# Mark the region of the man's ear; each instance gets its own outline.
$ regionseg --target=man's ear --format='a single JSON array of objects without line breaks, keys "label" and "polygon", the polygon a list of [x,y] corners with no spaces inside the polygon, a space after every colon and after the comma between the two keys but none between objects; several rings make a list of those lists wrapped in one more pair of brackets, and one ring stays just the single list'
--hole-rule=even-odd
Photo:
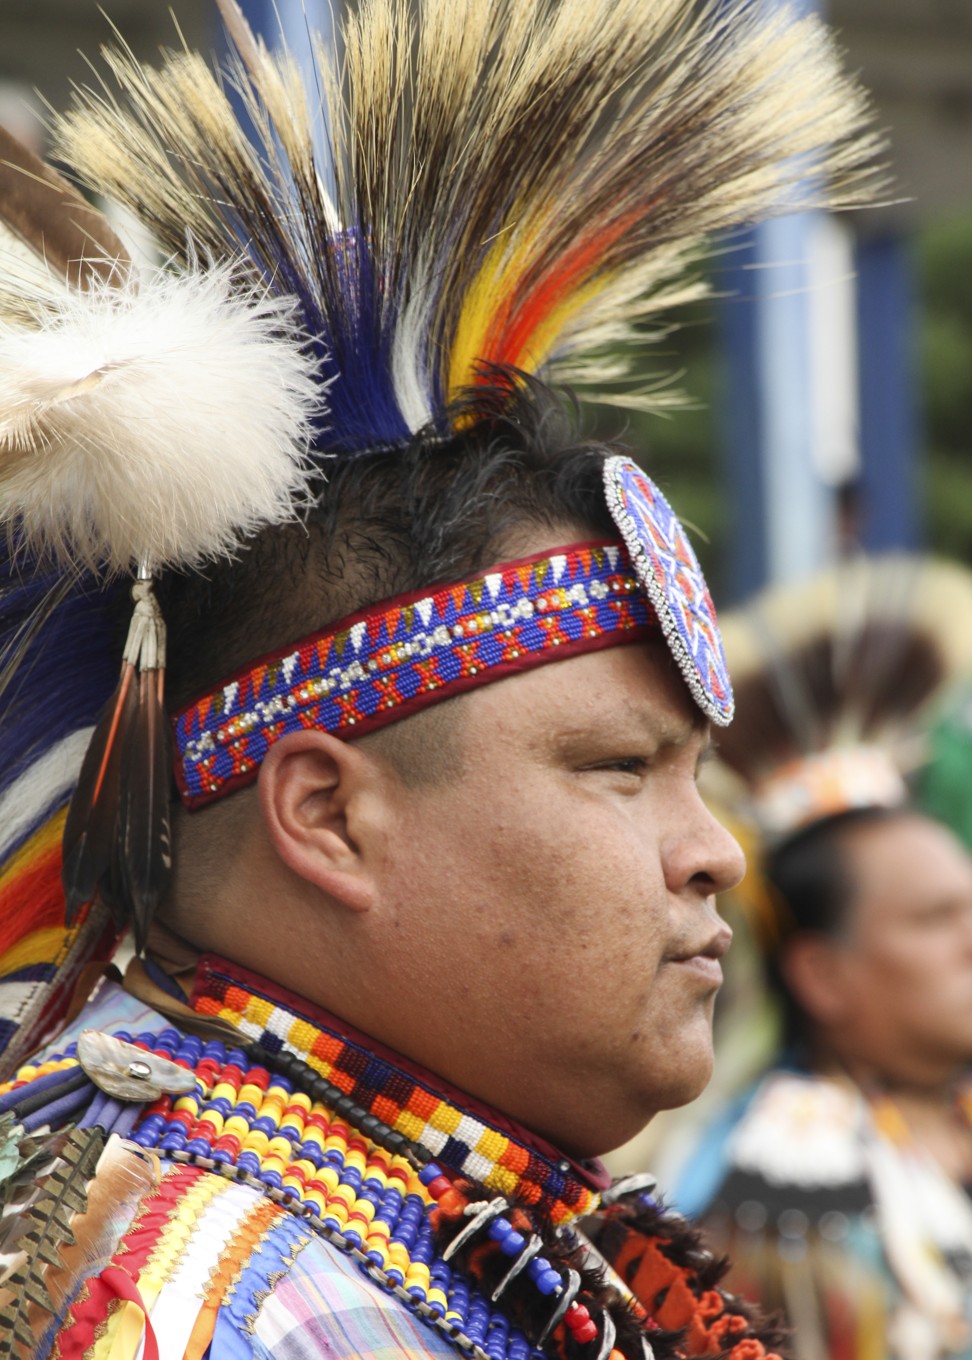
[{"label": "man's ear", "polygon": [[780,962],[781,973],[791,992],[801,1007],[815,1023],[828,1027],[843,1022],[848,998],[845,962],[840,946],[818,931],[798,934],[786,943]]},{"label": "man's ear", "polygon": [[295,873],[339,903],[355,911],[368,911],[375,901],[371,849],[376,842],[372,836],[381,807],[381,776],[378,765],[364,752],[323,731],[312,728],[288,734],[272,744],[262,763],[258,783],[261,812],[271,842],[280,859]]}]

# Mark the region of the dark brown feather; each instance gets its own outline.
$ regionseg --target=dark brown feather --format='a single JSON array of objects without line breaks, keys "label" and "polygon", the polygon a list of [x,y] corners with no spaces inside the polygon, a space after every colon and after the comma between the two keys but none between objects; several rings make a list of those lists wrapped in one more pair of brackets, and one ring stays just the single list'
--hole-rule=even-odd
[{"label": "dark brown feather", "polygon": [[[116,846],[123,752],[130,746],[132,729],[139,708],[134,668],[126,662],[117,689],[103,712],[90,742],[67,816],[63,840],[62,882],[65,894],[67,922],[71,923],[82,905],[92,900],[102,879],[108,876]],[[111,906],[117,923],[120,927],[116,906]]]},{"label": "dark brown feather", "polygon": [[0,126],[0,218],[14,234],[46,261],[50,269],[72,285],[84,287],[95,278],[108,281],[119,265],[125,267],[130,264],[130,256],[104,216],[88,203],[70,183]]},{"label": "dark brown feather", "polygon": [[163,670],[145,669],[139,676],[137,709],[123,761],[120,800],[119,847],[121,878],[127,908],[133,923],[136,950],[140,952],[144,946],[152,919],[168,883],[171,866],[170,802],[171,772],[168,727],[162,695]]}]

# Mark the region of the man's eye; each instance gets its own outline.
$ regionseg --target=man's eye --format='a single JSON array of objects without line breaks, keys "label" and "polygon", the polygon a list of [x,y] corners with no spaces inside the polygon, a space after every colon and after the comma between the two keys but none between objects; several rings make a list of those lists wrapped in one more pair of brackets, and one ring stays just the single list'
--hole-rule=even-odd
[{"label": "man's eye", "polygon": [[648,768],[648,761],[642,757],[627,757],[608,762],[603,768],[622,772],[634,775],[640,775]]}]

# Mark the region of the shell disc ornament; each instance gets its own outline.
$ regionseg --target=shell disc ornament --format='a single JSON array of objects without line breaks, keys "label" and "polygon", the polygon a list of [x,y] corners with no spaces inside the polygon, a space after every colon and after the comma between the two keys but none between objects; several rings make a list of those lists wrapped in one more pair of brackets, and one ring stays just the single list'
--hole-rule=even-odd
[{"label": "shell disc ornament", "polygon": [[711,596],[688,537],[664,495],[649,477],[628,457],[616,456],[605,460],[604,483],[607,505],[627,547],[636,574],[655,611],[670,650],[699,708],[717,726],[727,726],[733,718],[734,701],[724,649]]},{"label": "shell disc ornament", "polygon": [[118,1100],[143,1102],[158,1099],[162,1094],[177,1095],[193,1092],[196,1088],[196,1077],[188,1069],[133,1044],[96,1030],[85,1030],[80,1035],[77,1046],[78,1061],[86,1074],[101,1091]]}]

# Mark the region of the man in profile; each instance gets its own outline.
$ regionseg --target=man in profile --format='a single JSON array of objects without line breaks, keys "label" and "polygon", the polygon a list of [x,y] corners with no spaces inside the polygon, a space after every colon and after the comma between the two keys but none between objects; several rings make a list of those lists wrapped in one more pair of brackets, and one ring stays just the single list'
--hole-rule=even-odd
[{"label": "man in profile", "polygon": [[[57,679],[72,656],[70,719],[39,732],[35,689],[13,680],[2,717],[33,726],[24,779],[83,733],[88,746],[65,818],[65,783],[32,781],[33,815],[14,849],[28,868],[63,826],[62,882],[70,929],[28,933],[33,958],[5,1042],[25,1053],[66,1007],[67,982],[128,922],[140,953],[121,985],[103,980],[77,1018],[2,1093],[11,1196],[26,1195],[0,1316],[20,1352],[121,1356],[348,1355],[389,1350],[488,1357],[722,1354],[757,1360],[774,1338],[717,1286],[719,1268],[641,1182],[610,1188],[596,1160],[664,1107],[693,1098],[711,1071],[711,1013],[728,936],[713,901],[742,871],[739,849],[702,804],[695,782],[711,723],[728,723],[733,702],[713,608],[689,541],[662,494],[622,448],[585,440],[549,381],[616,384],[640,318],[697,289],[675,281],[703,235],[787,206],[800,155],[818,153],[835,200],[865,192],[872,158],[863,103],[814,20],[763,19],[751,8],[616,3],[426,5],[417,33],[405,11],[373,3],[347,19],[341,70],[320,54],[334,163],[320,170],[293,65],[271,59],[224,0],[260,153],[244,141],[225,93],[200,59],[183,52],[155,72],[111,56],[122,99],[87,98],[60,123],[59,154],[87,182],[138,211],[171,258],[167,270],[138,277],[89,220],[77,286],[10,285],[6,339],[17,359],[0,433],[36,456],[0,484],[0,506],[37,570],[27,658]],[[117,687],[104,684],[109,626],[131,571],[135,604]],[[17,229],[43,261],[43,212],[29,202]],[[39,925],[37,875],[13,881],[27,925]],[[29,174],[82,212],[42,166]],[[170,769],[180,797],[170,826]]]}]

